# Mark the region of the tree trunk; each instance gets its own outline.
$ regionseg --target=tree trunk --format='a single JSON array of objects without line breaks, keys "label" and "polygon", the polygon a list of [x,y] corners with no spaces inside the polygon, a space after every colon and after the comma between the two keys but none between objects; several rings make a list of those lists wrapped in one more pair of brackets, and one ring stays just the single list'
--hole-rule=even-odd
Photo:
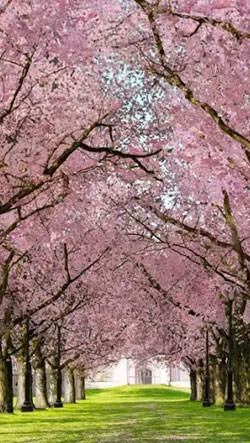
[{"label": "tree trunk", "polygon": [[57,395],[57,373],[56,369],[52,367],[48,364],[46,364],[47,384],[47,395],[49,404],[51,407],[54,403],[56,399]]},{"label": "tree trunk", "polygon": [[35,354],[34,364],[35,374],[35,390],[36,404],[36,408],[41,409],[45,409],[50,406],[48,401],[47,394],[47,388],[46,373],[45,360],[43,357],[40,343],[39,341],[36,343],[34,355]]},{"label": "tree trunk", "polygon": [[79,400],[84,400],[86,399],[85,384],[85,377],[82,375],[77,375],[75,378],[76,395],[76,399]]},{"label": "tree trunk", "polygon": [[225,400],[226,390],[227,370],[226,364],[226,360],[223,358],[219,363],[215,364],[214,379],[214,403],[218,405],[222,405],[223,404]]},{"label": "tree trunk", "polygon": [[[26,366],[25,359],[23,355],[19,356],[17,356],[17,360],[16,358],[17,364],[18,377],[17,382],[17,399],[15,408],[17,409],[21,409],[25,400],[25,372]],[[30,382],[29,390],[30,388],[30,397],[32,400],[32,369],[30,369],[31,373]]]},{"label": "tree trunk", "polygon": [[67,368],[65,372],[64,385],[64,402],[67,403],[76,403],[75,388],[75,382],[74,373],[73,369],[69,368]]},{"label": "tree trunk", "polygon": [[46,375],[45,364],[44,360],[43,360],[39,362],[39,365],[36,365],[35,372],[35,387],[36,407],[38,409],[45,409],[50,406],[49,405],[48,398],[47,399]]},{"label": "tree trunk", "polygon": [[7,383],[7,412],[9,413],[13,413],[13,374],[12,361],[10,357],[8,357],[6,361],[6,365]]},{"label": "tree trunk", "polygon": [[204,396],[204,368],[202,360],[199,361],[199,366],[197,372],[197,399],[198,401],[202,401]]},{"label": "tree trunk", "polygon": [[6,362],[5,360],[1,358],[0,361],[0,413],[4,413],[8,412],[8,386],[7,369]]},{"label": "tree trunk", "polygon": [[235,399],[237,403],[244,404],[250,404],[250,361],[249,342],[249,338],[247,337],[246,341],[240,344],[234,343],[233,366],[234,391]]},{"label": "tree trunk", "polygon": [[16,408],[20,410],[25,400],[25,361],[23,356],[18,356],[17,359],[17,395]]},{"label": "tree trunk", "polygon": [[196,401],[197,399],[197,375],[196,370],[190,369],[190,379],[191,391],[190,400],[192,401]]}]

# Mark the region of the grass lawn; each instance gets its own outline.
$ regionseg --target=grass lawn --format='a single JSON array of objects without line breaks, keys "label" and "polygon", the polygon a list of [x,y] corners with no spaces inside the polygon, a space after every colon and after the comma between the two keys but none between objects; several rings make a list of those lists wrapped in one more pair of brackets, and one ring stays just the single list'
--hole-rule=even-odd
[{"label": "grass lawn", "polygon": [[0,415],[0,443],[43,442],[49,443],[98,442],[173,442],[180,440],[188,442],[250,442],[250,408],[239,408],[235,411],[224,412],[221,407],[202,408],[200,403],[188,402],[189,394],[184,390],[161,386],[126,386],[119,388],[100,390],[91,390],[87,392],[87,401],[80,401],[74,405],[66,405],[61,409],[53,409],[28,413],[16,412],[12,415]]}]

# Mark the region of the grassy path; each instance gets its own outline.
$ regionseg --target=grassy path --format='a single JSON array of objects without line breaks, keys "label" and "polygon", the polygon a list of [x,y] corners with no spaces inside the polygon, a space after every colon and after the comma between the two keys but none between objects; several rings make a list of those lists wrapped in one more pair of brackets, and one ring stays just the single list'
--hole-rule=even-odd
[{"label": "grassy path", "polygon": [[238,409],[234,412],[224,412],[221,407],[202,408],[200,404],[187,401],[189,396],[186,391],[162,386],[132,386],[126,386],[120,388],[88,391],[88,400],[81,401],[76,405],[67,405],[62,409],[58,410],[54,409],[23,414],[17,411],[14,415],[0,415],[0,443],[28,443],[32,442],[61,443],[87,443],[158,442],[174,442],[178,441],[193,442],[241,442],[239,443],[250,442],[250,409],[246,408]]}]

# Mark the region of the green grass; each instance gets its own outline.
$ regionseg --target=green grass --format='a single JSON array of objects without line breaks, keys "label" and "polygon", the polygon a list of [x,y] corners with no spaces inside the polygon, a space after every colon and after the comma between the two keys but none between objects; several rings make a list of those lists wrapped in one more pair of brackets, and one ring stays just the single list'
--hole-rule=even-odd
[{"label": "green grass", "polygon": [[87,392],[87,400],[74,405],[65,405],[63,409],[53,409],[28,413],[16,412],[12,415],[0,415],[0,443],[44,442],[48,443],[99,442],[111,443],[116,442],[174,442],[178,441],[193,442],[250,442],[250,408],[239,408],[235,411],[224,412],[221,407],[202,408],[200,403],[190,402],[188,391],[161,386],[126,386],[119,388],[100,390],[91,390]]}]

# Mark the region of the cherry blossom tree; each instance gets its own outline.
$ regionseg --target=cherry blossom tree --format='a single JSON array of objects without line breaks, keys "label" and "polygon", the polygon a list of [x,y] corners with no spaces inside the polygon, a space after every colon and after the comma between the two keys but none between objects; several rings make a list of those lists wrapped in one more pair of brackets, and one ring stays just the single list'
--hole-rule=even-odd
[{"label": "cherry blossom tree", "polygon": [[[55,366],[49,355],[50,337],[53,333],[52,347],[56,347],[56,338],[52,330],[61,321],[64,351],[63,364],[71,376],[76,369],[84,371],[124,355],[179,362],[181,359],[194,373],[197,369],[202,378],[205,353],[205,331],[209,330],[213,385],[221,385],[214,397],[224,396],[226,364],[229,344],[227,318],[233,296],[233,362],[237,401],[248,402],[249,366],[249,260],[248,206],[250,142],[249,137],[249,6],[246,1],[119,0],[86,2],[50,0],[44,5],[37,1],[5,0],[0,12],[1,66],[1,156],[0,235],[1,373],[6,381],[6,358],[21,351],[25,337],[24,322],[28,314],[35,332],[31,339],[36,367],[44,377],[46,357]],[[7,391],[0,382],[0,409],[6,410]]]},{"label": "cherry blossom tree", "polygon": [[[28,259],[32,254],[31,236],[27,236],[27,232],[38,228],[41,211],[47,211],[47,217],[51,217],[55,207],[62,204],[74,185],[82,187],[75,179],[88,175],[94,181],[96,172],[101,169],[108,174],[116,168],[122,173],[128,172],[131,177],[135,175],[131,168],[153,175],[153,169],[150,164],[152,154],[158,153],[153,144],[146,151],[136,133],[130,143],[125,142],[129,128],[123,118],[122,99],[117,100],[113,94],[103,88],[108,55],[114,42],[113,32],[119,24],[120,3],[116,3],[107,20],[105,2],[90,2],[82,7],[81,2],[50,2],[45,6],[36,1],[24,2],[17,1],[5,1],[1,9],[0,19],[1,35],[1,107],[0,114],[2,151],[0,162],[2,172],[0,178],[2,194],[0,199],[1,227],[1,270],[0,297],[4,325],[10,322],[10,329],[21,321],[20,316],[10,321],[11,312],[9,294],[14,292],[11,288],[10,272],[16,273],[18,264]],[[68,271],[66,283],[52,296],[28,312],[32,315],[56,301],[84,270],[83,269],[71,278]],[[126,66],[125,53],[119,49],[115,51],[120,64]],[[64,266],[67,270],[67,249],[65,249]],[[7,355],[8,346],[4,346],[3,363]],[[40,257],[46,255],[40,244]],[[100,30],[100,38],[96,39],[96,29]],[[31,282],[29,293],[34,293]],[[7,343],[5,334],[2,342]],[[6,398],[3,392],[0,397]],[[41,270],[41,262],[37,262]]]},{"label": "cherry blossom tree", "polygon": [[[248,210],[249,150],[248,78],[246,73],[248,69],[249,33],[247,18],[249,10],[245,2],[181,2],[136,0],[130,3],[130,12],[141,22],[140,35],[145,44],[141,43],[138,57],[147,73],[164,92],[159,111],[167,113],[165,144],[160,161],[162,172],[162,188],[144,189],[136,199],[130,212],[132,219],[140,224],[140,235],[143,230],[157,242],[161,242],[169,248],[198,266],[211,271],[221,279],[219,296],[223,298],[225,284],[234,296],[234,319],[235,359],[234,368],[237,387],[236,396],[239,401],[248,401],[248,396],[243,387],[248,384],[244,368],[236,364],[240,354],[243,360],[248,358],[245,349],[249,340],[248,327],[243,318],[247,319],[249,286],[248,229]],[[225,331],[221,331],[225,349],[227,354],[227,339]],[[224,295],[224,303],[228,305],[228,298]],[[236,75],[240,80],[235,84]]]}]

